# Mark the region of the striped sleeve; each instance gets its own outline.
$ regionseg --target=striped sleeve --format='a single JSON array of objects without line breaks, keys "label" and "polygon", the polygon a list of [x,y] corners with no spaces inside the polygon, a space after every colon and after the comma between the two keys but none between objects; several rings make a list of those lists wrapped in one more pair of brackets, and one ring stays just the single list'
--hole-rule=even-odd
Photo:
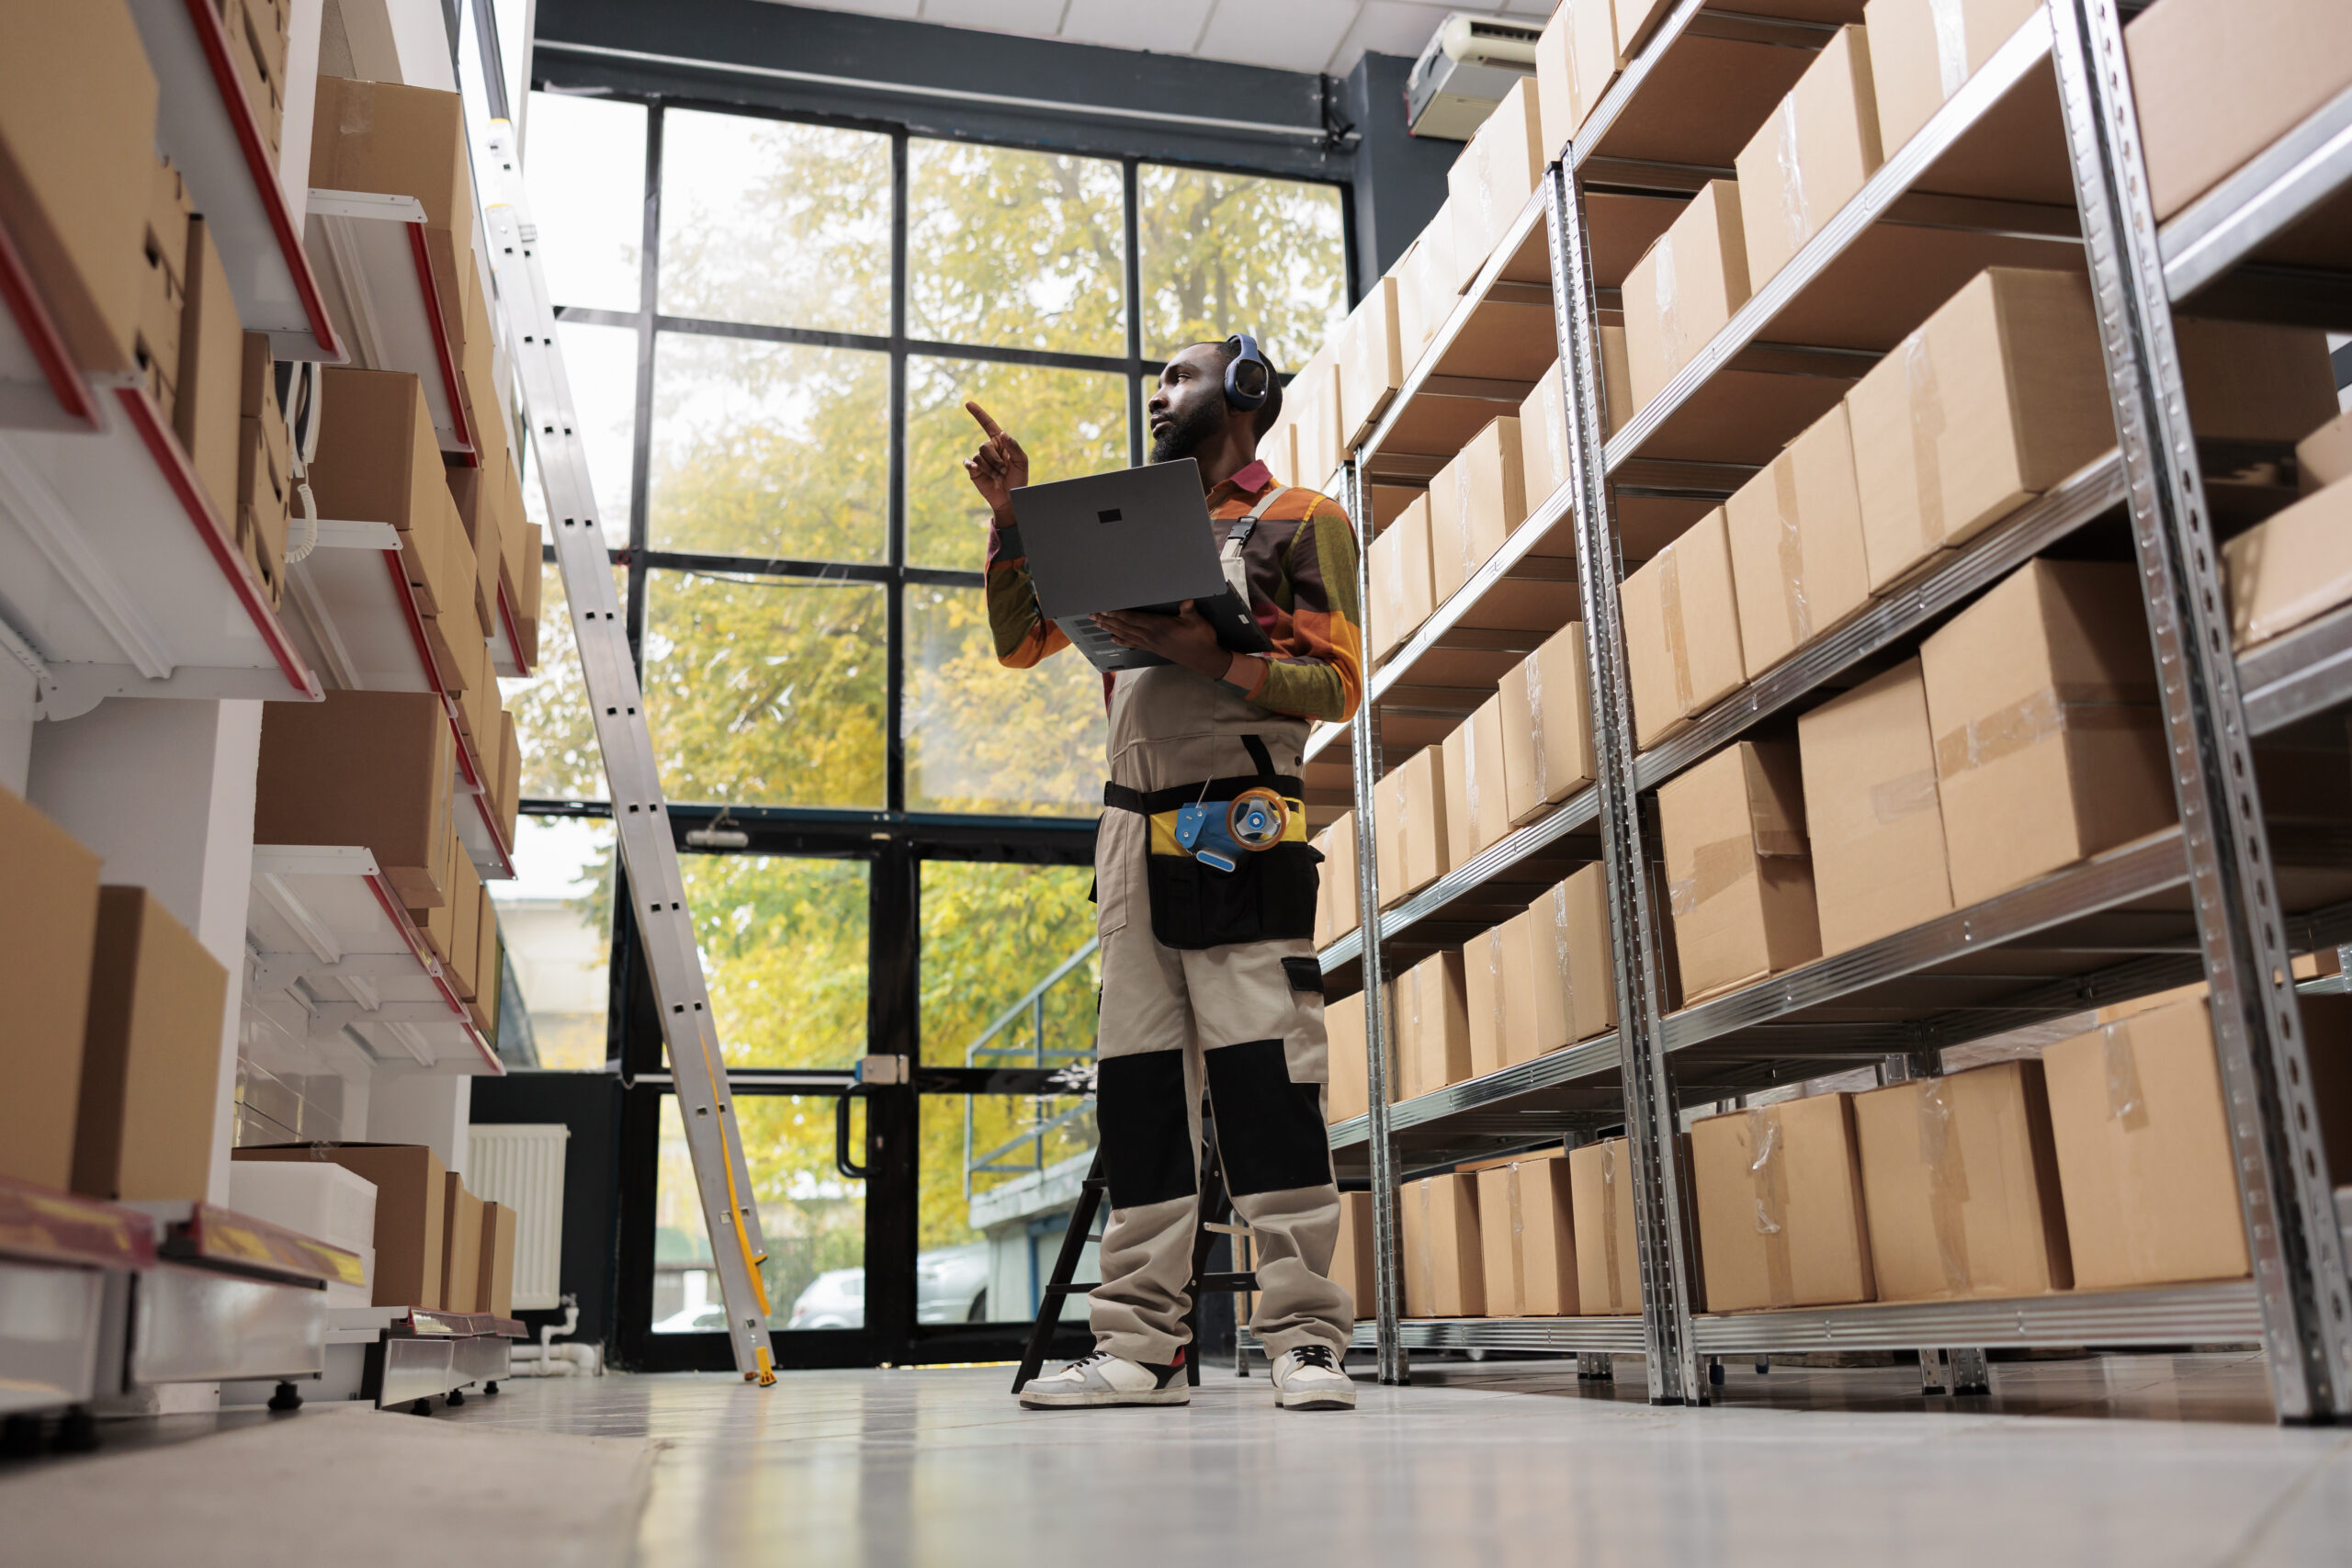
[{"label": "striped sleeve", "polygon": [[1042,617],[1017,528],[991,528],[985,573],[986,601],[999,663],[1012,668],[1031,668],[1071,643],[1061,628]]},{"label": "striped sleeve", "polygon": [[1338,722],[1352,717],[1363,695],[1362,641],[1356,600],[1357,540],[1346,513],[1335,503],[1318,495],[1291,541],[1283,564],[1292,601],[1287,624],[1248,698],[1271,711]]}]

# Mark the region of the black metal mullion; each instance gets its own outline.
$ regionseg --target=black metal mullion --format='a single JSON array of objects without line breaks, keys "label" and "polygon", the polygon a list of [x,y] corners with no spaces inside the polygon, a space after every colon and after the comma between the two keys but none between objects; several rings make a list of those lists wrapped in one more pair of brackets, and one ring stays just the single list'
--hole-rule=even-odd
[{"label": "black metal mullion", "polygon": [[653,321],[658,301],[660,254],[660,220],[664,111],[658,103],[649,110],[640,245],[641,267],[639,313],[633,322],[639,339],[636,381],[628,533],[629,552],[625,623],[633,663],[642,684],[647,590],[645,557],[650,533],[648,515],[651,412],[656,342]]},{"label": "black metal mullion", "polygon": [[1130,156],[1123,161],[1123,220],[1126,307],[1126,364],[1123,367],[1128,388],[1128,453],[1132,466],[1141,466],[1144,460],[1145,405],[1142,351],[1142,300],[1139,234],[1138,160]]},{"label": "black metal mullion", "polygon": [[909,138],[903,129],[892,136],[890,238],[892,278],[890,333],[888,529],[886,558],[893,576],[887,588],[886,804],[888,810],[902,813],[906,807],[906,763],[904,729],[906,662],[906,615],[904,570],[907,560],[907,440],[908,351],[906,346],[908,272]]}]

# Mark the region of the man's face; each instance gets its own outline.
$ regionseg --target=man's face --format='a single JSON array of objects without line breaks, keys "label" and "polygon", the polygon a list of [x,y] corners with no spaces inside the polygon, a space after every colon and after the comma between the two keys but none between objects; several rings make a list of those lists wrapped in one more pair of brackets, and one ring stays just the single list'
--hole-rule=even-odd
[{"label": "man's face", "polygon": [[1147,410],[1152,442],[1149,460],[1154,463],[1172,461],[1193,455],[1223,429],[1230,414],[1223,391],[1224,361],[1216,346],[1204,344],[1187,346],[1166,364]]}]

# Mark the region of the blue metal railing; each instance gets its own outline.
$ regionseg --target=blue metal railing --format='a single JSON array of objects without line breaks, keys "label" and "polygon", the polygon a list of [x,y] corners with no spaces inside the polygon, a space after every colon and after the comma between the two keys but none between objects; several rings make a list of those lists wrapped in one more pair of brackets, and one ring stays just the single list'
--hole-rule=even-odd
[{"label": "blue metal railing", "polygon": [[[1090,939],[1012,1004],[966,1047],[967,1066],[1026,1065],[1037,1067],[1069,1065],[1091,1056],[1096,1043],[1091,1036],[1075,1045],[1047,1046],[1047,996],[1075,974],[1090,986],[1096,980],[1091,961],[1099,952],[1099,939]],[[967,1096],[965,1105],[965,1196],[972,1198],[976,1176],[1036,1172],[1045,1169],[1046,1141],[1052,1134],[1093,1114],[1093,1097],[1089,1093],[1060,1112],[1048,1115],[1048,1096],[1031,1098],[1028,1122],[1016,1135],[985,1151],[976,1151],[975,1096]],[[1027,1038],[1003,1041],[1008,1032],[1025,1024],[1019,1032]]]}]

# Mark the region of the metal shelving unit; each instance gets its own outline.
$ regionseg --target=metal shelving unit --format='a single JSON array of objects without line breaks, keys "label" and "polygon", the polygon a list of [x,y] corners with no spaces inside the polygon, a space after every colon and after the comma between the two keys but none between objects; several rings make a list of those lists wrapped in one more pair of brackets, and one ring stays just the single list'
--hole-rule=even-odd
[{"label": "metal shelving unit", "polygon": [[[1721,13],[1686,0],[1664,20],[1586,122],[1348,466],[1348,502],[1362,518],[1369,483],[1423,481],[1442,464],[1428,404],[1456,397],[1499,413],[1502,388],[1453,384],[1448,359],[1497,302],[1523,306],[1535,225],[1544,226],[1570,434],[1570,479],[1373,675],[1349,740],[1358,837],[1359,927],[1321,953],[1333,990],[1379,987],[1393,956],[1453,945],[1521,908],[1568,863],[1606,868],[1620,1029],[1401,1104],[1386,1100],[1389,1020],[1367,1009],[1371,1111],[1331,1128],[1335,1156],[1371,1174],[1381,1298],[1359,1337],[1398,1382],[1409,1349],[1495,1348],[1643,1354],[1654,1402],[1704,1403],[1706,1358],[1804,1350],[2258,1342],[2267,1348],[2277,1411],[2287,1421],[2352,1414],[2352,1303],[2340,1218],[2310,1102],[2289,956],[2352,942],[2352,831],[2266,822],[2253,789],[2250,739],[2352,701],[2352,606],[2237,657],[2171,326],[2173,306],[2315,321],[2341,317],[2352,277],[2268,267],[2265,248],[2289,226],[2352,201],[2352,93],[2337,98],[2159,231],[2149,209],[2116,0],[2047,0],[1660,392],[1611,433],[1600,373],[1600,312],[1616,302],[1596,258],[1622,266],[1663,226],[1633,197],[1675,197],[1720,175],[1828,35],[1823,24]],[[2111,545],[2130,534],[2158,657],[2181,825],[1912,930],[1688,1007],[1672,1001],[1646,794],[1747,731],[1920,635],[2027,560],[2096,524]],[[1863,1066],[1895,1078],[1937,1071],[1941,1049],[2200,978],[2209,981],[2255,1269],[2250,1280],[2142,1291],[1713,1314],[1696,1310],[1694,1224],[1673,1150],[1682,1108]],[[1984,265],[2052,264],[2085,265],[2098,301],[2119,446],[1646,750],[1634,751],[1619,594],[1630,539],[1617,499],[1686,505],[1694,520],[1815,417],[1803,395],[1755,413],[1791,373],[1850,383]],[[1513,651],[1480,615],[1503,584],[1559,573],[1562,537],[1572,537],[1595,725],[1596,783],[1393,908],[1379,910],[1372,788],[1385,766],[1381,706],[1465,715],[1492,688],[1452,653]],[[1611,1126],[1630,1134],[1644,1307],[1642,1318],[1400,1320],[1395,1190],[1408,1173]],[[1676,92],[1731,62],[1744,64],[1739,101],[1678,115]],[[1858,305],[1852,281],[1896,278]]]}]

